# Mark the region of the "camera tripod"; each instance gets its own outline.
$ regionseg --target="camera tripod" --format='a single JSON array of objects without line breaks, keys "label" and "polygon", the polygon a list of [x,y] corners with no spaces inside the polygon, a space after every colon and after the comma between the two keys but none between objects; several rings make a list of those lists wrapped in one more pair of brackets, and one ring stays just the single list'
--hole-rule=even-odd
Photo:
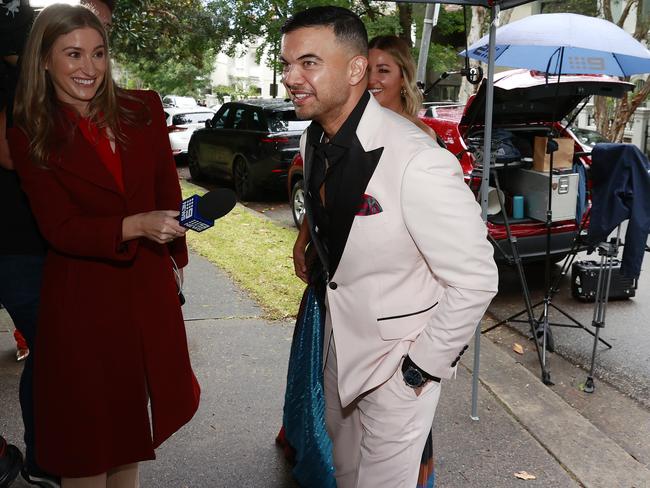
[{"label": "camera tripod", "polygon": [[[555,278],[552,284],[547,290],[543,299],[532,305],[533,310],[542,305],[547,305],[548,308],[556,311],[572,322],[572,324],[552,322],[548,322],[549,326],[572,328],[581,328],[594,337],[596,334],[586,327],[574,317],[551,301],[560,290],[560,284],[567,275],[578,253],[586,249],[585,238],[586,240],[586,231],[585,226],[589,219],[590,209],[589,207],[582,218],[580,225],[573,239],[571,247],[562,264],[560,272]],[[525,309],[506,318],[486,329],[484,332],[488,332],[508,322],[517,323],[526,323],[529,321],[517,319],[528,311]],[[550,327],[547,330],[547,350],[554,353],[554,339]],[[600,342],[611,348],[611,344],[599,337]],[[544,316],[540,315],[535,321],[540,324]],[[538,338],[541,337],[542,331],[538,329],[537,334]]]},{"label": "camera tripod", "polygon": [[601,243],[598,247],[598,252],[601,258],[600,263],[596,291],[595,304],[593,313],[592,324],[596,331],[594,335],[594,340],[592,352],[590,370],[583,389],[587,393],[593,393],[595,389],[593,375],[594,377],[595,364],[598,341],[600,341],[611,347],[607,342],[599,338],[600,331],[605,325],[606,312],[610,289],[613,265],[614,261],[618,254],[618,250],[620,243],[620,235],[621,227],[619,223],[616,237],[611,239],[606,243]]},{"label": "camera tripod", "polygon": [[[509,262],[512,262],[517,270],[518,276],[523,292],[526,309],[517,315],[526,313],[528,317],[527,321],[520,321],[529,323],[531,332],[534,338],[536,338],[537,322],[534,315],[532,302],[523,267],[522,261],[518,251],[517,238],[512,233],[503,198],[499,180],[498,171],[500,169],[514,168],[521,167],[521,163],[517,164],[505,164],[501,166],[494,164],[490,164],[490,175],[495,183],[499,205],[504,220],[504,224],[512,256],[507,256],[503,250],[497,244],[496,246],[504,255]],[[543,377],[547,375],[545,367],[544,356],[537,339],[535,339],[535,345],[537,354],[543,373]],[[480,171],[483,172],[482,156],[479,152],[474,154],[480,164]],[[482,332],[483,333],[492,330],[494,326]],[[545,347],[544,341],[543,347]]]},{"label": "camera tripod", "polygon": [[[529,323],[540,363],[542,382],[547,385],[552,385],[550,372],[547,366],[546,350],[554,351],[554,342],[550,326],[574,328],[580,328],[593,336],[597,336],[575,318],[551,302],[559,290],[559,284],[570,268],[577,254],[583,246],[585,224],[588,220],[588,213],[583,216],[579,229],[574,237],[571,249],[563,264],[561,273],[551,284],[551,233],[552,221],[553,172],[554,154],[558,149],[558,143],[554,139],[551,131],[547,136],[546,152],[549,156],[549,179],[546,221],[545,278],[545,295],[543,299],[533,305],[530,296],[517,247],[516,238],[511,235],[506,213],[502,206],[507,235],[511,246],[512,258],[517,269],[522,288],[525,306],[523,310],[503,320],[483,331],[485,333],[508,322]],[[569,319],[572,323],[563,323],[551,322],[549,315],[552,308]],[[539,306],[543,307],[540,315],[536,318],[533,310]],[[600,338],[596,339],[611,349],[612,345]],[[518,317],[527,314],[527,320],[519,320]],[[501,200],[498,189],[497,194]]]}]

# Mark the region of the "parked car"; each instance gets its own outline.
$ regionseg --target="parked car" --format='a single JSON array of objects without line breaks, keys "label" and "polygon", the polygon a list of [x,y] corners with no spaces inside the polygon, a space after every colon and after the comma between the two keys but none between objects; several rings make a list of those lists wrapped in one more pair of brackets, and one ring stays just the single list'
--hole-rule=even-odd
[{"label": "parked car", "polygon": [[164,111],[166,118],[166,122],[173,154],[177,158],[181,158],[186,156],[188,151],[188,144],[193,133],[196,129],[204,127],[207,120],[211,120],[214,115],[213,111],[209,109],[200,107],[193,108],[165,108]]},{"label": "parked car", "polygon": [[590,151],[596,144],[601,143],[611,142],[604,136],[600,133],[594,130],[583,128],[574,127],[576,128],[571,128],[571,131],[583,147],[583,150]]},{"label": "parked car", "polygon": [[299,150],[300,136],[310,122],[298,120],[291,103],[275,99],[257,99],[225,103],[210,121],[206,121],[205,127],[194,132],[189,144],[188,165],[193,180],[209,176],[225,178],[233,181],[236,193],[240,199],[247,200],[255,196],[258,191],[264,188],[281,187],[286,183],[288,168],[293,157]]},{"label": "parked car", "polygon": [[162,102],[164,107],[178,107],[176,108],[185,107],[185,108],[192,107],[198,107],[197,101],[193,97],[185,96],[167,95],[162,98]]},{"label": "parked car", "polygon": [[458,102],[451,102],[445,101],[443,102],[423,102],[422,107],[418,115],[421,117],[436,117],[436,112],[438,107],[458,106]]},{"label": "parked car", "polygon": [[[532,163],[534,136],[546,136],[551,128],[555,130],[558,137],[570,137],[574,142],[574,161],[589,167],[591,160],[575,134],[559,123],[586,98],[592,95],[619,96],[633,88],[631,84],[607,76],[562,76],[559,87],[552,77],[547,83],[544,74],[521,70],[512,70],[495,75],[493,115],[494,129],[508,130],[518,140],[521,150],[520,159],[525,162],[500,170],[500,180],[507,179],[507,173]],[[467,182],[476,193],[480,185],[481,162],[476,157],[481,154],[485,116],[485,82],[465,106],[444,104],[428,107],[420,112],[420,119],[434,129],[450,151],[458,157]],[[546,251],[546,222],[527,218],[510,221],[512,233],[517,239],[519,253],[524,261],[529,262],[543,259]],[[551,222],[551,255],[554,261],[561,260],[569,251],[577,229],[575,218]],[[302,160],[298,154],[289,170],[288,189],[294,221],[299,226],[304,214],[304,193],[302,179]],[[487,228],[495,249],[495,258],[499,261],[506,260],[510,252],[503,216],[499,213],[488,217]]]}]

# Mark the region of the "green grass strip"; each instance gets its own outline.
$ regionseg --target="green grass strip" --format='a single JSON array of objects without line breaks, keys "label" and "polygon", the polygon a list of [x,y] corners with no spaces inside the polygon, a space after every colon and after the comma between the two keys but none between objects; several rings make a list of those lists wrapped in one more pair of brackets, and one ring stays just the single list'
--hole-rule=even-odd
[{"label": "green grass strip", "polygon": [[[297,230],[284,228],[238,204],[227,216],[216,221],[214,227],[200,233],[189,231],[187,235],[187,242],[191,249],[222,269],[264,309],[266,318],[274,320],[296,316],[305,284],[295,276],[292,259],[292,250],[297,234]],[[196,193],[200,195],[207,193],[205,189],[182,180],[181,187],[184,199]]]}]

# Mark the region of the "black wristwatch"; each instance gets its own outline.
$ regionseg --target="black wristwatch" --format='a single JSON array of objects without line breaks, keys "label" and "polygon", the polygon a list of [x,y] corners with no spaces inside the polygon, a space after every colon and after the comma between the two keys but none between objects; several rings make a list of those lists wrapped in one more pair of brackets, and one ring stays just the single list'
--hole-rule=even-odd
[{"label": "black wristwatch", "polygon": [[410,387],[415,389],[424,386],[429,381],[433,381],[440,382],[440,378],[430,375],[413,363],[413,362],[407,354],[402,364],[402,370],[404,382]]}]

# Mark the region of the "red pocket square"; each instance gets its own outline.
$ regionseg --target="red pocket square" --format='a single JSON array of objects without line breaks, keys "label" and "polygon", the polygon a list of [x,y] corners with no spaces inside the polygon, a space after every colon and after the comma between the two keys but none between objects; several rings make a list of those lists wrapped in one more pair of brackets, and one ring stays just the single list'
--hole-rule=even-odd
[{"label": "red pocket square", "polygon": [[363,197],[363,201],[356,215],[359,216],[365,216],[374,215],[382,212],[383,210],[380,204],[375,198],[370,195],[364,194]]}]

